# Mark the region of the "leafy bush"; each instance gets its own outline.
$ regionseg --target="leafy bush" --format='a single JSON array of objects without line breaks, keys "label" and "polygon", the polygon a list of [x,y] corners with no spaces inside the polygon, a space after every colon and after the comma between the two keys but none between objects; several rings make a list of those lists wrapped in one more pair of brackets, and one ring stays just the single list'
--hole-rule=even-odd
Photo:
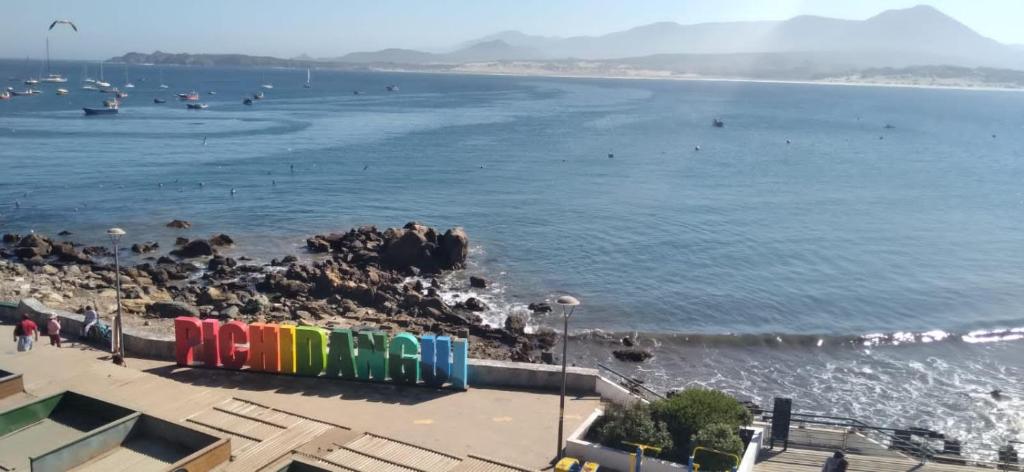
[{"label": "leafy bush", "polygon": [[748,410],[734,398],[720,391],[700,389],[687,389],[665,400],[658,401],[651,404],[651,409],[654,421],[664,423],[672,437],[674,447],[663,456],[678,462],[684,462],[688,460],[695,435],[711,425],[723,425],[729,429],[732,436],[737,436],[739,426],[751,424],[752,416]]},{"label": "leafy bush", "polygon": [[718,453],[702,450],[695,453],[695,462],[699,464],[701,472],[724,472],[731,471],[736,464],[736,459],[728,454],[732,454],[738,457],[742,457],[744,446],[737,433],[737,428],[730,425],[717,423],[709,425],[700,430],[692,439],[693,448],[701,447],[720,452]]},{"label": "leafy bush", "polygon": [[594,424],[589,433],[589,439],[609,447],[631,452],[635,449],[623,443],[627,441],[659,447],[666,451],[672,448],[673,441],[664,423],[655,420],[648,405],[639,403],[629,406],[610,405],[605,412]]}]

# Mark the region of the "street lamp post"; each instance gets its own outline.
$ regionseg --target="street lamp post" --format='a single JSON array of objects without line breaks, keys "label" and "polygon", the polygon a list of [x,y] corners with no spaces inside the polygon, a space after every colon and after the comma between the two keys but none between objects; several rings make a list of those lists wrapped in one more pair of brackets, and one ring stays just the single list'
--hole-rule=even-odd
[{"label": "street lamp post", "polygon": [[115,269],[115,279],[117,303],[116,314],[114,322],[111,351],[112,355],[119,356],[123,363],[125,353],[123,343],[122,307],[121,296],[121,291],[118,246],[121,239],[126,233],[122,228],[112,228],[106,231],[112,242],[113,246]]},{"label": "street lamp post", "polygon": [[567,340],[568,322],[574,311],[576,306],[580,304],[579,300],[571,296],[566,295],[558,298],[555,302],[562,307],[564,325],[563,330],[562,376],[558,431],[556,460],[562,459],[563,443],[564,413],[565,408],[567,357]]}]

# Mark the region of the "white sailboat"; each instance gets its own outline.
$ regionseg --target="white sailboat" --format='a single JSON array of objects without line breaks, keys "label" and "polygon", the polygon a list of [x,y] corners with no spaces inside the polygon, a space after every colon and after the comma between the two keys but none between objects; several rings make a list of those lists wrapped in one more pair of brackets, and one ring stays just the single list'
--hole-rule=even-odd
[{"label": "white sailboat", "polygon": [[307,79],[305,85],[304,83],[304,88],[311,88],[311,73],[309,68],[307,68]]},{"label": "white sailboat", "polygon": [[265,89],[273,89],[273,85],[265,80],[265,74],[263,74],[263,78],[261,87]]},{"label": "white sailboat", "polygon": [[66,83],[67,79],[63,77],[59,74],[52,73],[50,65],[50,55],[49,40],[47,36],[46,43],[46,66],[47,76],[40,79],[41,82],[50,83]]},{"label": "white sailboat", "polygon": [[95,85],[99,87],[109,87],[112,85],[109,83],[104,81],[103,67],[103,63],[102,60],[99,64],[100,75],[100,79],[99,80],[95,82]]},{"label": "white sailboat", "polygon": [[133,88],[136,86],[128,79],[127,66],[125,63],[124,68],[124,73],[125,79],[124,88]]},{"label": "white sailboat", "polygon": [[162,74],[162,70],[160,70],[159,73],[159,79],[160,85],[159,83],[159,88],[164,89],[166,89],[170,87],[164,83]]}]

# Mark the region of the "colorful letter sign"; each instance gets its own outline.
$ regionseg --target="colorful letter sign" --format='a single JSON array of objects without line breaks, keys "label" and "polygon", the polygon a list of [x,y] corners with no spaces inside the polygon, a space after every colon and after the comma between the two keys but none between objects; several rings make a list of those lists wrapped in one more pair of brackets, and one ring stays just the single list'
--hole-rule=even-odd
[{"label": "colorful letter sign", "polygon": [[402,384],[417,384],[421,382],[428,386],[441,387],[447,383],[451,388],[465,390],[468,386],[468,341],[430,334],[418,338],[410,333],[401,333],[391,338],[379,331],[364,331],[355,333],[347,329],[336,329],[329,333],[317,327],[255,323],[248,325],[236,320],[221,325],[217,320],[202,320],[192,317],[175,318],[176,350],[177,363],[182,366],[198,366],[237,369],[285,374],[339,378],[348,380],[389,381]]}]

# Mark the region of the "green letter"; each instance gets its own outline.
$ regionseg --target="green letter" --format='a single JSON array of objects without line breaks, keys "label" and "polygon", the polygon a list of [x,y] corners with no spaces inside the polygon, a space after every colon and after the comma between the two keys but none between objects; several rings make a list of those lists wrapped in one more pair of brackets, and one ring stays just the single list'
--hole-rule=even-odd
[{"label": "green letter", "polygon": [[315,376],[320,375],[323,370],[326,363],[326,351],[327,337],[323,330],[310,326],[300,326],[296,328],[295,340],[296,348],[296,373],[300,375]]},{"label": "green letter", "polygon": [[389,372],[391,379],[397,383],[415,384],[419,381],[420,375],[419,352],[419,343],[415,336],[410,333],[404,332],[392,338],[389,350]]},{"label": "green letter", "polygon": [[385,381],[388,369],[388,359],[387,355],[388,347],[388,337],[382,332],[363,331],[358,334],[358,347],[357,368],[359,380],[368,380]]},{"label": "green letter", "polygon": [[343,379],[351,380],[356,378],[356,361],[354,353],[354,343],[352,331],[348,329],[334,329],[330,335],[330,345],[328,355],[326,374],[327,376],[336,377],[340,375]]}]

